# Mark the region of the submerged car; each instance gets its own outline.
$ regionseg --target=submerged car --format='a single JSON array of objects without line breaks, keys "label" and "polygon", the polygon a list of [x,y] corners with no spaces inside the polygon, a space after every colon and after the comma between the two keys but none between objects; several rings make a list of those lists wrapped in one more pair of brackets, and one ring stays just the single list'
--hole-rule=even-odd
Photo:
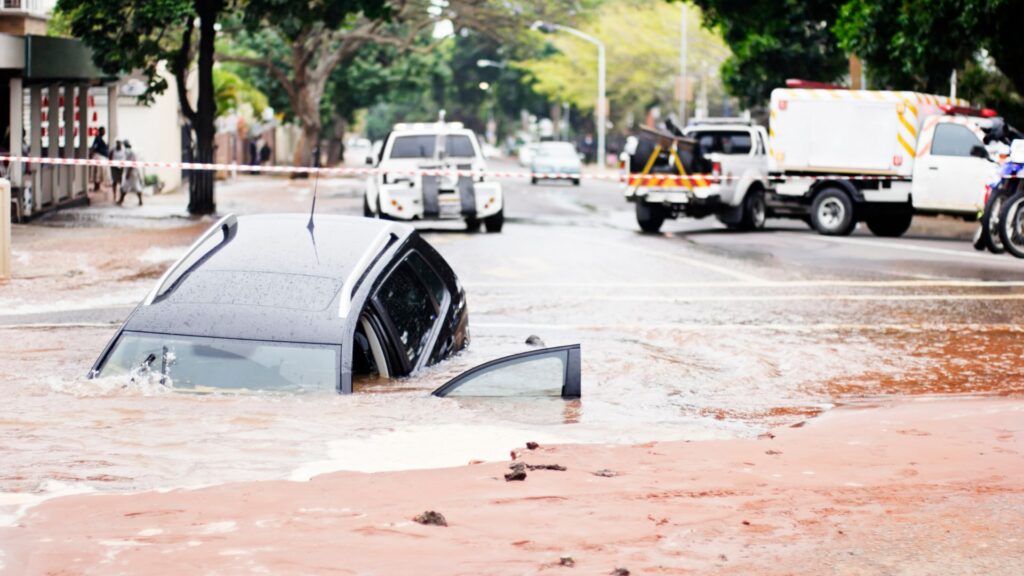
[{"label": "submerged car", "polygon": [[568,142],[544,142],[537,145],[531,160],[531,183],[536,184],[541,180],[564,180],[569,179],[577,187],[580,183],[580,177],[582,166],[580,155],[573,144]]},{"label": "submerged car", "polygon": [[[217,389],[285,391],[335,390],[345,394],[353,392],[353,380],[400,377],[448,358],[469,344],[466,295],[450,266],[411,226],[356,217],[270,214],[223,218],[205,233],[164,274],[100,354],[90,375],[102,377],[154,374],[174,389],[201,391]],[[574,398],[580,396],[580,351],[578,345],[525,352],[469,370],[433,392],[439,396],[547,395]]]},{"label": "submerged car", "polygon": [[501,183],[486,180],[486,163],[475,133],[457,122],[442,122],[426,124],[397,124],[387,136],[377,157],[368,158],[368,162],[377,166],[378,172],[367,179],[364,201],[364,216],[405,221],[463,219],[469,231],[477,231],[483,225],[488,232],[500,232],[504,222],[503,200]]}]

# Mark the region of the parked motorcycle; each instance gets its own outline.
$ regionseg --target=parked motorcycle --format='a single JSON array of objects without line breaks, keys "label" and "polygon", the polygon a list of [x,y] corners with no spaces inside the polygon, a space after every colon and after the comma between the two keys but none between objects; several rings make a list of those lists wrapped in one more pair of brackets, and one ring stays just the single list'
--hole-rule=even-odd
[{"label": "parked motorcycle", "polygon": [[1011,142],[1009,158],[1001,170],[1002,176],[999,187],[1005,189],[994,227],[998,232],[999,242],[1005,249],[1018,258],[1024,258],[1024,140],[1019,139]]}]

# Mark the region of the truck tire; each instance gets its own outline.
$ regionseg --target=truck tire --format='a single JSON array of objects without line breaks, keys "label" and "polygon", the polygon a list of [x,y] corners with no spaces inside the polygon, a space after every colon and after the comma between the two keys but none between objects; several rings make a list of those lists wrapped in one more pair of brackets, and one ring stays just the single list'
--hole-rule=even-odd
[{"label": "truck tire", "polygon": [[642,231],[646,233],[658,233],[666,218],[666,210],[661,206],[649,204],[641,200],[636,203],[636,213],[637,221]]},{"label": "truck tire", "polygon": [[910,211],[905,213],[890,214],[869,218],[865,221],[868,228],[875,236],[884,237],[898,237],[903,235],[909,228],[911,224],[913,215]]},{"label": "truck tire", "polygon": [[468,232],[478,232],[481,228],[482,223],[479,219],[471,217],[467,217],[465,220],[466,228]]},{"label": "truck tire", "polygon": [[764,228],[767,215],[767,208],[763,191],[759,187],[755,187],[748,190],[743,202],[743,207],[742,218],[738,228],[743,230],[752,231],[760,230]]},{"label": "truck tire", "polygon": [[815,197],[811,210],[812,225],[816,231],[823,235],[845,236],[853,232],[857,222],[855,217],[853,201],[845,191],[836,187],[829,187],[824,189]]},{"label": "truck tire", "polygon": [[368,198],[364,193],[363,212],[363,216],[367,218],[374,218],[374,213],[369,203]]},{"label": "truck tire", "polygon": [[504,221],[503,209],[495,214],[484,219],[484,223],[487,233],[499,233],[502,229]]}]

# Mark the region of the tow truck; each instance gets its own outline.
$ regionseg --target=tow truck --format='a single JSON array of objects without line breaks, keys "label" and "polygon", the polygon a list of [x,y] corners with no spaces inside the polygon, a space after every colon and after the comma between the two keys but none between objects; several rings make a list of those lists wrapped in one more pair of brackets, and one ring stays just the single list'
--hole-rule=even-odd
[{"label": "tow truck", "polygon": [[764,128],[742,118],[708,118],[693,121],[681,131],[669,121],[664,131],[642,128],[639,136],[628,139],[622,166],[628,169],[625,199],[636,204],[636,214],[639,227],[646,232],[657,232],[667,218],[687,217],[702,218],[712,215],[732,229],[749,230],[762,229],[770,213],[766,204],[767,178],[767,133]]}]

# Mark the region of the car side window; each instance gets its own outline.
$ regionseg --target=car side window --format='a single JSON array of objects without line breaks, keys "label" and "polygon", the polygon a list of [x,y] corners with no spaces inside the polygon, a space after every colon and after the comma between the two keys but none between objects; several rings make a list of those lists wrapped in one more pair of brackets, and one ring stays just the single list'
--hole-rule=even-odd
[{"label": "car side window", "polygon": [[976,146],[982,145],[981,141],[966,127],[958,124],[945,123],[936,125],[931,152],[935,156],[947,156],[970,157],[972,149]]},{"label": "car side window", "polygon": [[407,260],[399,264],[390,275],[377,293],[377,297],[391,321],[397,340],[396,345],[409,361],[414,368],[420,357],[425,353],[433,327],[438,317],[438,309],[428,290],[419,279]]},{"label": "car side window", "polygon": [[443,308],[445,301],[445,297],[447,290],[442,280],[424,258],[417,252],[411,252],[406,259],[416,274],[426,286],[434,298],[435,302],[439,308]]}]

